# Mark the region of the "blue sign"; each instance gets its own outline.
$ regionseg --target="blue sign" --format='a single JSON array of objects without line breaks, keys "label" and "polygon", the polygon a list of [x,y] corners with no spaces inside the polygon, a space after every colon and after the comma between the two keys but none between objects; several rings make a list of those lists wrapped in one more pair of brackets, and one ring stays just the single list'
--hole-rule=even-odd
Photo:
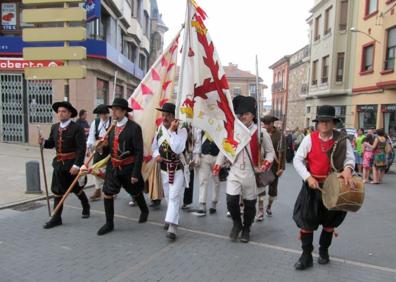
[{"label": "blue sign", "polygon": [[87,13],[87,22],[100,18],[101,14],[101,0],[85,0],[85,2],[83,6]]}]

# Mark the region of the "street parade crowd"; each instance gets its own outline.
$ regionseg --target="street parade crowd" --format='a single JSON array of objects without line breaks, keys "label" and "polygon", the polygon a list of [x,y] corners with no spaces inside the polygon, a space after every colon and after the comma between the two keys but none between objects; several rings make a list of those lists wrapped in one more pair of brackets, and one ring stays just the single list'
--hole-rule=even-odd
[{"label": "street parade crowd", "polygon": [[[86,120],[86,111],[80,111],[77,122],[72,121],[79,113],[69,102],[55,102],[52,109],[57,113],[59,122],[52,125],[49,137],[45,139],[40,135],[38,141],[45,149],[56,149],[56,156],[53,161],[52,189],[55,213],[43,228],[50,229],[62,224],[63,198],[69,187],[82,203],[82,218],[90,218],[89,200],[83,189],[86,182],[86,173],[92,173],[95,179],[95,188],[90,201],[104,199],[105,223],[96,233],[101,236],[114,231],[114,200],[122,187],[131,197],[131,205],[136,205],[140,210],[139,224],[146,222],[149,216],[148,199],[152,208],[158,207],[164,197],[167,205],[164,221],[164,229],[170,241],[176,240],[182,209],[190,209],[193,202],[193,182],[198,183],[198,208],[191,212],[199,217],[217,213],[217,205],[223,198],[220,192],[220,181],[226,181],[226,201],[228,213],[233,221],[229,236],[231,241],[249,242],[251,228],[254,221],[262,221],[265,216],[272,216],[272,207],[278,195],[278,181],[285,169],[285,162],[293,160],[294,167],[302,179],[301,189],[294,206],[293,218],[300,231],[302,254],[294,266],[299,271],[313,266],[313,234],[321,225],[318,264],[329,264],[329,250],[334,234],[334,229],[341,225],[347,215],[347,211],[327,209],[321,197],[324,184],[329,175],[336,172],[341,184],[353,191],[357,186],[355,167],[363,174],[364,180],[368,181],[369,170],[373,168],[373,183],[380,183],[383,170],[380,161],[385,159],[379,150],[385,150],[386,141],[382,130],[376,130],[377,138],[372,134],[363,135],[362,130],[352,141],[345,132],[335,130],[339,121],[332,106],[320,106],[315,121],[316,127],[305,133],[297,129],[294,134],[284,135],[284,128],[280,129],[274,126],[278,118],[270,115],[257,117],[257,101],[252,97],[237,96],[233,100],[234,111],[239,120],[249,129],[251,140],[237,155],[234,162],[230,163],[207,132],[183,123],[175,118],[176,105],[168,102],[156,109],[161,113],[162,121],[151,144],[154,168],[146,182],[142,175],[144,156],[142,129],[133,119],[133,111],[125,99],[116,97],[111,105],[98,105],[93,112],[97,117],[90,125]],[[94,161],[91,168],[88,164],[87,158]],[[211,199],[207,198],[211,188]]]}]

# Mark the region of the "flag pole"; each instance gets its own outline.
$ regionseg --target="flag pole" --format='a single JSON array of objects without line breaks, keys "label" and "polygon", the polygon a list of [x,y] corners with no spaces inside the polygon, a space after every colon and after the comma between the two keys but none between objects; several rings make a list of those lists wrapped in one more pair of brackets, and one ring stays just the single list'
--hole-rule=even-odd
[{"label": "flag pole", "polygon": [[112,101],[109,102],[111,103],[115,98],[115,93],[116,89],[117,77],[118,71],[115,71],[113,85]]},{"label": "flag pole", "polygon": [[185,63],[185,59],[188,54],[189,47],[190,29],[189,25],[190,15],[190,11],[189,4],[190,0],[186,0],[186,10],[185,21],[183,25],[182,24],[182,29],[184,28],[183,40],[181,61],[179,74],[178,89],[176,99],[176,109],[175,118],[179,120],[180,114],[180,108],[182,93],[181,95],[182,90],[184,77],[183,76]]},{"label": "flag pole", "polygon": [[[258,61],[258,57],[257,54],[255,59],[256,71],[256,84],[257,112],[257,131],[258,143],[261,144],[261,101],[260,102],[261,94],[259,88],[259,80]],[[260,150],[261,146],[259,144],[259,151],[258,149],[259,157],[258,155],[259,164],[261,164],[261,154]]]}]

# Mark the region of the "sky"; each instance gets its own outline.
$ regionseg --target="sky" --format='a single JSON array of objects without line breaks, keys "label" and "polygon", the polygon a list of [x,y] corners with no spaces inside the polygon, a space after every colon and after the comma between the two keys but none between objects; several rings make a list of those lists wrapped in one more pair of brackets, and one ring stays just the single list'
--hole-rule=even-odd
[{"label": "sky", "polygon": [[[237,64],[240,69],[255,72],[255,56],[258,55],[259,67],[259,75],[264,79],[264,83],[270,87],[272,80],[272,71],[268,67],[284,56],[291,54],[308,44],[308,33],[309,29],[306,20],[309,16],[309,11],[313,5],[313,0],[245,0],[241,1],[235,0],[197,0],[197,2],[208,15],[206,25],[219,55],[222,65],[226,66],[230,62]],[[186,5],[186,0],[157,0],[159,10],[169,30],[165,35],[165,48],[174,37],[184,21]],[[265,91],[265,97],[270,100],[270,88]]]}]

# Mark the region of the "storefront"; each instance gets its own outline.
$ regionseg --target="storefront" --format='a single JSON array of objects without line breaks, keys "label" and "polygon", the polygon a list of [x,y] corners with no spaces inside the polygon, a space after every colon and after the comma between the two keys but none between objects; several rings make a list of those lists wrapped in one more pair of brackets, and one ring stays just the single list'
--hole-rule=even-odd
[{"label": "storefront", "polygon": [[376,128],[377,118],[377,105],[357,105],[358,121],[358,126],[359,128],[370,129]]},{"label": "storefront", "polygon": [[387,104],[381,106],[381,111],[383,115],[384,127],[385,133],[389,134],[392,139],[396,139],[396,104]]}]

